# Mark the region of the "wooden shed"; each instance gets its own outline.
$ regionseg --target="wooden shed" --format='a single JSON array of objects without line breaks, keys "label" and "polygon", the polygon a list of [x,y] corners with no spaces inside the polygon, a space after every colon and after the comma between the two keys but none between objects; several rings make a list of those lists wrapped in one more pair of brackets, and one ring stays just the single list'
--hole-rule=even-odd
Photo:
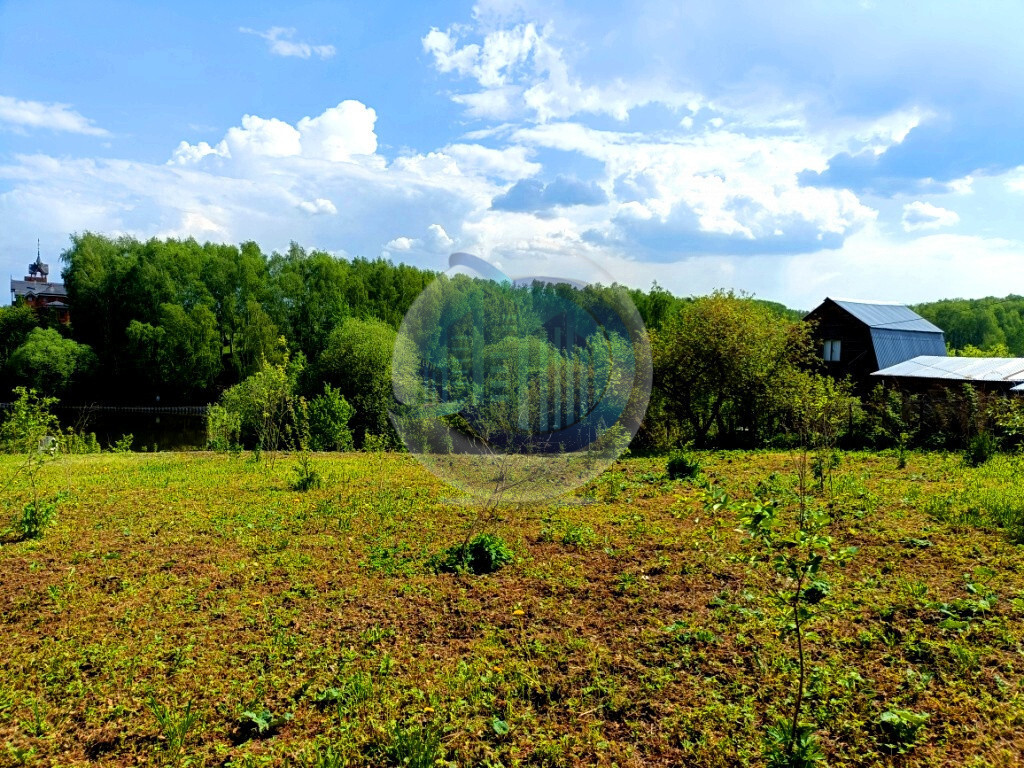
[{"label": "wooden shed", "polygon": [[871,375],[880,369],[889,367],[922,355],[946,356],[944,332],[902,304],[829,298],[804,318],[813,325],[813,337],[827,373],[837,378],[850,377],[858,387],[865,389],[872,385]]}]

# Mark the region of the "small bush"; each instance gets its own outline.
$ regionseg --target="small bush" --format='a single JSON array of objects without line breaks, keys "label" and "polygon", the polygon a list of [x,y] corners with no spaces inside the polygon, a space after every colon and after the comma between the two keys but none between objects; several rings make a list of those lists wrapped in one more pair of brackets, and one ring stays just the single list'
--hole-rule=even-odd
[{"label": "small bush", "polygon": [[304,451],[298,455],[295,467],[293,469],[293,479],[290,484],[290,488],[295,491],[304,491],[321,488],[323,484],[323,479],[320,473],[316,468],[308,452]]},{"label": "small bush", "polygon": [[134,440],[134,435],[130,433],[122,436],[120,439],[116,441],[112,447],[112,451],[115,453],[127,453],[131,451]]},{"label": "small bush", "polygon": [[241,414],[233,412],[222,406],[214,404],[207,409],[207,446],[210,450],[219,451],[228,451],[240,443],[241,425]]},{"label": "small bush", "polygon": [[56,497],[28,502],[23,508],[21,517],[17,520],[17,528],[20,535],[23,539],[37,539],[41,537],[44,529],[52,522],[56,515],[57,505],[62,499],[62,495],[58,493]]},{"label": "small bush", "polygon": [[350,451],[353,447],[353,436],[347,424],[356,411],[337,390],[325,384],[323,393],[310,401],[308,408],[310,447],[318,451]]},{"label": "small bush", "polygon": [[503,539],[496,534],[477,534],[466,543],[452,546],[433,558],[432,563],[436,570],[446,572],[460,572],[467,571],[477,575],[491,573],[496,571],[513,561],[514,557],[512,550]]},{"label": "small bush", "polygon": [[667,465],[667,471],[668,475],[671,480],[680,480],[691,479],[697,476],[701,470],[701,466],[698,460],[681,451],[675,451],[670,456]]},{"label": "small bush", "polygon": [[806,725],[798,725],[794,735],[792,722],[786,718],[780,718],[775,725],[767,727],[766,764],[771,768],[811,768],[824,762],[824,756],[813,729]]},{"label": "small bush", "polygon": [[980,466],[988,461],[997,452],[998,448],[996,441],[990,433],[986,432],[982,432],[971,439],[965,457],[967,461],[971,466],[976,467]]},{"label": "small bush", "polygon": [[63,444],[65,452],[69,454],[92,454],[101,452],[101,447],[94,432],[88,433],[78,433],[69,428],[63,438]]},{"label": "small bush", "polygon": [[917,713],[907,710],[895,709],[884,712],[880,715],[877,725],[880,733],[882,746],[892,754],[904,754],[912,748],[918,737],[920,730],[928,719],[928,713]]}]

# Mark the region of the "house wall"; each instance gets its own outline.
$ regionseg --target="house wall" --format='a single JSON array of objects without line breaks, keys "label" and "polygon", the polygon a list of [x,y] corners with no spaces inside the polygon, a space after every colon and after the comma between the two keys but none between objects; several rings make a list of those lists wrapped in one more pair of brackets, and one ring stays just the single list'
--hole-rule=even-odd
[{"label": "house wall", "polygon": [[[869,375],[878,369],[869,327],[830,300],[826,300],[823,304],[809,314],[805,319],[812,324],[812,336],[814,340],[816,353],[825,371],[835,378],[851,377],[858,388],[863,390],[870,389],[873,384]],[[828,362],[824,361],[824,344],[825,340],[839,340],[841,344],[840,361]]]}]

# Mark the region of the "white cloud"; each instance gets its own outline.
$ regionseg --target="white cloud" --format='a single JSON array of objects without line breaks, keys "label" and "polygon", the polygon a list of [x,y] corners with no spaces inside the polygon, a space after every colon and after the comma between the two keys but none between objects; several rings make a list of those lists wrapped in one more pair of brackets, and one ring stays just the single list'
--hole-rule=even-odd
[{"label": "white cloud", "polygon": [[386,244],[385,248],[392,250],[403,251],[407,251],[419,245],[421,241],[402,236],[394,239],[393,239]]},{"label": "white cloud", "polygon": [[302,210],[313,215],[322,214],[337,214],[337,208],[331,200],[324,198],[317,198],[311,201],[302,201],[298,203],[298,207]]},{"label": "white cloud", "polygon": [[172,158],[168,160],[168,164],[186,165],[191,163],[195,163],[210,155],[221,157],[230,157],[225,140],[213,146],[204,141],[200,141],[196,145],[192,145],[185,141],[181,141],[173,153]]},{"label": "white cloud", "polygon": [[332,161],[344,161],[352,159],[356,155],[373,155],[377,149],[377,137],[374,131],[377,113],[357,100],[347,100],[327,110],[315,118],[305,117],[298,122],[297,129],[300,134],[304,155],[323,158]]},{"label": "white cloud", "polygon": [[208,157],[234,158],[255,157],[278,158],[299,156],[336,162],[365,160],[376,153],[377,139],[374,129],[376,114],[374,110],[355,100],[346,100],[314,117],[303,117],[295,126],[275,118],[267,119],[252,115],[243,115],[240,126],[231,127],[220,142],[213,146],[203,140],[194,145],[184,141],[175,149],[170,162],[181,165],[194,164]]},{"label": "white cloud", "polygon": [[473,79],[483,89],[477,92],[456,94],[451,98],[467,107],[467,113],[476,118],[508,119],[525,112],[541,122],[570,117],[579,113],[608,114],[619,120],[626,120],[633,108],[652,103],[662,103],[675,108],[694,102],[694,95],[675,92],[656,81],[632,82],[617,80],[600,87],[587,85],[571,73],[562,49],[553,43],[553,31],[548,25],[540,30],[535,22],[487,31],[481,43],[459,44],[460,27],[449,27],[445,32],[433,27],[421,40],[424,50],[432,55],[436,70]]},{"label": "white cloud", "polygon": [[[802,187],[798,179],[800,172],[825,168],[831,149],[826,140],[799,134],[752,136],[728,129],[660,136],[594,130],[578,123],[553,123],[519,130],[512,135],[515,140],[545,148],[576,152],[601,163],[618,201],[619,222],[628,230],[639,233],[629,220],[652,222],[641,229],[653,238],[660,227],[666,236],[676,235],[680,249],[700,247],[684,235],[716,235],[751,240],[775,240],[780,230],[783,238],[798,238],[805,249],[826,236],[843,236],[876,217],[876,213],[847,190]],[[605,235],[616,236],[612,228],[603,224]],[[671,241],[662,246],[672,252]]]},{"label": "white cloud", "polygon": [[455,242],[440,224],[431,224],[428,228],[428,234],[426,240],[427,245],[432,251],[441,252],[447,252],[451,250]]},{"label": "white cloud", "polygon": [[903,229],[908,232],[936,229],[956,225],[960,219],[959,215],[954,211],[936,206],[930,203],[919,201],[915,201],[904,205],[902,220]]},{"label": "white cloud", "polygon": [[71,108],[70,105],[59,103],[46,103],[19,99],[0,95],[0,123],[5,123],[19,129],[30,128],[42,128],[57,131],[96,136],[110,136],[108,131],[95,125],[92,121]]},{"label": "white cloud", "polygon": [[285,122],[275,118],[267,119],[248,114],[243,116],[240,127],[233,127],[228,130],[224,139],[229,151],[233,155],[248,153],[270,157],[285,157],[301,154],[301,135],[296,128]]},{"label": "white cloud", "polygon": [[272,54],[284,57],[295,57],[306,59],[316,56],[322,59],[326,59],[334,56],[336,52],[334,45],[314,45],[293,39],[297,31],[293,28],[279,27],[274,27],[262,32],[251,28],[241,27],[238,32],[255,35],[262,38],[268,42],[268,48]]}]

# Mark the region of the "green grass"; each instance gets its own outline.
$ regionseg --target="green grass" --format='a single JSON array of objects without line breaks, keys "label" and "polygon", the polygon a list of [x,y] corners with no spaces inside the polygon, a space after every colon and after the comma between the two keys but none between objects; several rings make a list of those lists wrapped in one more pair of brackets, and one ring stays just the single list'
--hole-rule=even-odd
[{"label": "green grass", "polygon": [[[370,766],[375,765],[586,766],[763,765],[772,747],[766,731],[788,712],[795,672],[792,643],[776,621],[771,570],[755,566],[736,519],[707,507],[700,487],[667,478],[664,458],[622,460],[565,501],[500,508],[480,529],[476,511],[406,455],[316,455],[321,486],[294,491],[294,460],[283,456],[271,468],[243,457],[191,453],[74,455],[46,465],[40,483],[57,502],[53,519],[36,540],[7,534],[0,545],[0,765]],[[957,456],[910,454],[903,470],[892,455],[843,454],[831,491],[816,499],[831,511],[836,546],[860,548],[850,565],[830,569],[831,592],[806,644],[810,667],[804,715],[830,765],[1012,765],[1024,748],[1024,560],[1021,545],[1019,459],[999,456],[974,469]],[[782,452],[699,453],[704,477],[742,499],[755,490],[784,497],[793,487],[794,456]],[[431,563],[473,531],[501,537],[515,557],[494,574],[438,573]],[[16,480],[0,499],[0,531],[18,520],[30,496]],[[0,456],[0,482],[14,473],[16,458]]]}]

